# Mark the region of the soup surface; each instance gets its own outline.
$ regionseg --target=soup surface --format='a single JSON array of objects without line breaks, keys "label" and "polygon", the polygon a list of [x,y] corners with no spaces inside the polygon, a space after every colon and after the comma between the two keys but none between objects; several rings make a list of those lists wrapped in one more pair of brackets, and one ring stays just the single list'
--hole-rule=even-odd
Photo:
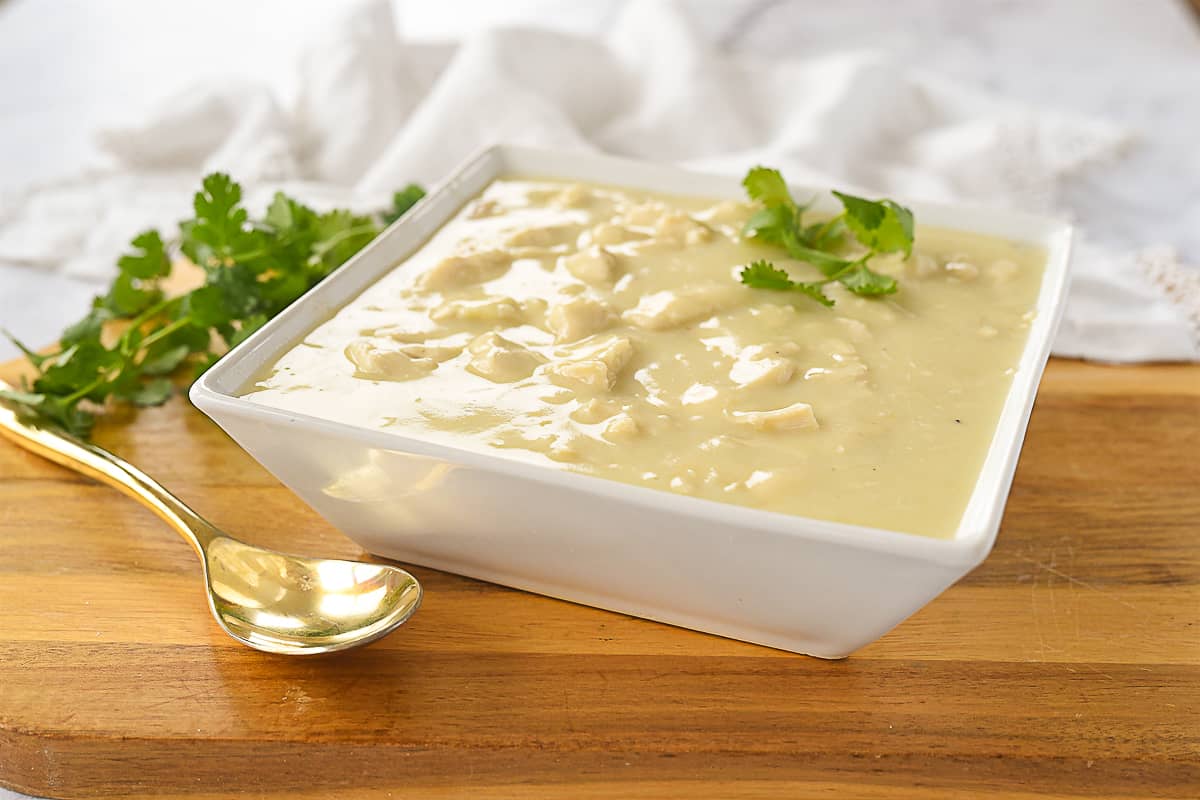
[{"label": "soup surface", "polygon": [[308,335],[244,394],[256,403],[658,489],[756,508],[939,537],[953,536],[974,485],[1028,331],[1043,273],[1044,253],[1034,246],[919,226],[913,256],[873,259],[872,268],[898,278],[899,293],[880,299],[857,298],[835,283],[826,291],[837,303],[830,310],[800,295],[744,287],[737,278],[740,267],[766,257],[801,280],[820,277],[814,268],[738,235],[755,205],[550,180],[496,180],[413,255]]}]

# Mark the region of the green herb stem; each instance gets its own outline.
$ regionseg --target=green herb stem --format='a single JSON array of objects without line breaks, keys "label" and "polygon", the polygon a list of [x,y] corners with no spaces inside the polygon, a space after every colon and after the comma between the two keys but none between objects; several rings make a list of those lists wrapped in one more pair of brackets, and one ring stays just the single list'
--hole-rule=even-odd
[{"label": "green herb stem", "polygon": [[192,323],[191,317],[186,316],[176,320],[164,327],[155,331],[142,340],[141,345],[142,349],[148,348],[153,344],[165,338],[180,329]]},{"label": "green herb stem", "polygon": [[[55,352],[43,357],[16,341],[38,374],[19,391],[2,394],[21,411],[85,437],[91,431],[93,415],[77,406],[85,397],[101,405],[111,399],[142,405],[163,403],[171,394],[171,383],[163,376],[187,367],[199,373],[217,359],[211,348],[214,335],[232,346],[291,303],[376,236],[380,227],[373,217],[337,210],[321,214],[279,192],[262,220],[252,221],[241,203],[241,187],[222,173],[207,175],[193,200],[194,217],[179,224],[178,250],[205,272],[205,284],[180,297],[162,298],[160,286],[173,267],[166,242],[157,231],[146,231],[133,238],[129,251],[117,260],[118,273],[107,293],[96,298],[89,315],[63,332]],[[383,213],[390,221],[411,208],[425,192],[412,184],[394,195],[391,209]],[[127,326],[111,349],[103,343],[103,326],[108,321],[121,321]]]},{"label": "green herb stem", "polygon": [[[764,206],[749,219],[743,229],[743,236],[782,248],[789,257],[812,264],[825,276],[822,281],[796,282],[769,261],[759,259],[738,272],[741,282],[750,287],[802,293],[825,306],[834,305],[821,289],[835,280],[855,295],[875,297],[896,292],[898,287],[895,278],[872,271],[867,263],[876,255],[895,252],[911,255],[913,240],[913,217],[910,211],[890,200],[869,200],[833,191],[845,209],[841,214],[806,228],[803,224],[803,216],[808,207],[796,204],[779,170],[756,166],[748,172],[743,182],[749,198]],[[868,251],[853,261],[843,258],[830,238],[841,239],[841,234],[830,236],[842,224]]]}]

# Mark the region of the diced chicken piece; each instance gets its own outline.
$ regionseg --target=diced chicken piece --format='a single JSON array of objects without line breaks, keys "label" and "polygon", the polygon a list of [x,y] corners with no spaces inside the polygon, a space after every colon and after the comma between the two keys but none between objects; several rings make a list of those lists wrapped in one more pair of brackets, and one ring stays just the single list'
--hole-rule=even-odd
[{"label": "diced chicken piece", "polygon": [[576,225],[555,225],[542,227],[528,228],[513,233],[506,241],[506,245],[510,247],[551,247],[573,242],[579,235],[580,227]]},{"label": "diced chicken piece", "polygon": [[744,452],[745,445],[738,440],[725,434],[721,434],[708,439],[698,445],[699,449],[706,452],[725,454],[726,453],[732,454],[736,452]]},{"label": "diced chicken piece", "polygon": [[494,332],[488,332],[476,338],[468,345],[467,349],[471,356],[467,369],[475,374],[495,382],[511,382],[529,377],[544,360],[541,356],[514,342]]},{"label": "diced chicken piece", "polygon": [[501,296],[477,300],[460,300],[448,301],[430,311],[430,318],[435,322],[446,324],[458,321],[470,323],[493,324],[498,323],[542,325],[548,303],[540,298],[530,298],[518,301],[510,297]]},{"label": "diced chicken piece", "polygon": [[551,306],[547,316],[547,324],[555,334],[557,342],[563,343],[576,341],[610,327],[617,318],[611,308],[601,301],[585,296],[575,296]]},{"label": "diced chicken piece", "polygon": [[856,296],[843,289],[839,291],[831,287],[826,291],[842,307],[849,306],[853,307],[855,315],[873,325],[886,329],[887,324],[895,321],[899,318],[901,313],[908,318],[915,316],[912,312],[889,300]]},{"label": "diced chicken piece", "polygon": [[605,246],[615,245],[647,238],[644,234],[631,230],[621,225],[610,223],[602,223],[595,226],[581,237],[581,245],[587,245],[591,244]]},{"label": "diced chicken piece", "polygon": [[700,383],[692,383],[680,396],[680,403],[685,406],[698,405],[717,399],[720,394],[716,387],[708,384]]},{"label": "diced chicken piece", "polygon": [[414,358],[428,358],[440,363],[455,357],[461,353],[463,348],[444,344],[404,344],[398,350]]},{"label": "diced chicken piece", "polygon": [[562,405],[576,399],[576,395],[572,391],[557,387],[548,387],[538,398],[543,402],[550,405]]},{"label": "diced chicken piece", "polygon": [[461,321],[484,322],[522,322],[525,318],[525,310],[520,302],[510,297],[490,297],[482,300],[455,300],[446,302],[430,311],[430,318],[437,322]]},{"label": "diced chicken piece", "polygon": [[420,346],[409,345],[399,348],[378,346],[375,342],[360,339],[353,341],[345,347],[344,354],[355,367],[354,377],[363,379],[387,381],[404,381],[424,376],[433,371],[438,365],[438,360],[409,349]]},{"label": "diced chicken piece", "polygon": [[1013,279],[1019,273],[1019,266],[1013,261],[1006,259],[998,259],[990,264],[985,271],[994,283],[1005,283]]},{"label": "diced chicken piece", "polygon": [[511,255],[502,251],[489,250],[463,255],[458,255],[447,257],[429,269],[418,278],[419,287],[426,290],[438,291],[476,284],[499,277],[511,266]]},{"label": "diced chicken piece", "polygon": [[684,494],[694,494],[697,488],[694,476],[686,474],[673,476],[669,482],[669,486],[673,491]]},{"label": "diced chicken piece", "polygon": [[774,476],[773,472],[761,470],[755,470],[744,480],[744,485],[748,488],[753,489],[769,483]]},{"label": "diced chicken piece", "polygon": [[755,470],[744,480],[743,484],[751,496],[763,503],[768,503],[781,497],[791,495],[801,491],[807,482],[805,472],[802,468],[777,468],[770,470]]},{"label": "diced chicken piece", "polygon": [[709,224],[742,226],[748,218],[752,215],[756,208],[753,204],[732,200],[728,200],[719,203],[697,214],[696,218]]},{"label": "diced chicken piece", "polygon": [[742,388],[749,388],[772,385],[782,385],[790,381],[797,367],[793,361],[783,358],[759,356],[755,358],[740,358],[733,363],[729,375],[731,380]]},{"label": "diced chicken piece", "polygon": [[846,361],[849,358],[857,356],[857,351],[855,347],[847,341],[836,338],[826,339],[819,347],[817,351],[830,354],[836,362]]},{"label": "diced chicken piece", "polygon": [[568,355],[543,367],[544,372],[552,382],[572,388],[584,389],[594,391],[611,391],[634,353],[634,346],[627,337],[610,337],[597,342],[591,342],[572,349]]},{"label": "diced chicken piece", "polygon": [[581,208],[587,206],[593,198],[593,192],[580,184],[572,184],[563,188],[555,197],[552,202],[558,207],[563,208]]},{"label": "diced chicken piece", "polygon": [[574,388],[580,388],[596,391],[611,391],[615,383],[615,377],[605,363],[599,360],[586,360],[555,363],[546,368],[546,373],[551,381]]},{"label": "diced chicken piece", "polygon": [[569,415],[573,420],[585,424],[594,424],[610,418],[619,412],[621,408],[620,403],[614,399],[602,398],[591,398],[581,404]]},{"label": "diced chicken piece", "polygon": [[380,327],[361,329],[358,335],[370,338],[386,338],[396,342],[409,343],[422,342],[437,334],[434,330],[414,330],[410,328],[383,326]]},{"label": "diced chicken piece", "polygon": [[803,376],[807,380],[818,380],[836,383],[848,383],[864,378],[869,370],[860,357],[856,348],[847,341],[837,338],[831,338],[823,341],[814,351],[828,354],[833,363],[828,367],[816,367],[808,369]]},{"label": "diced chicken piece", "polygon": [[768,301],[749,309],[751,314],[764,325],[774,329],[794,330],[797,323],[798,312],[796,304],[773,302]]},{"label": "diced chicken piece", "polygon": [[928,278],[940,274],[941,269],[935,258],[925,254],[917,254],[909,261],[913,271],[918,278]]},{"label": "diced chicken piece", "polygon": [[842,357],[839,361],[835,356],[835,363],[829,367],[814,367],[807,370],[803,376],[805,380],[815,380],[833,383],[849,383],[860,380],[866,377],[869,371],[868,366],[856,356]]},{"label": "diced chicken piece", "polygon": [[602,436],[607,440],[614,442],[628,441],[638,436],[640,432],[640,427],[634,418],[625,411],[612,417],[604,426]]},{"label": "diced chicken piece", "polygon": [[630,291],[637,283],[637,279],[631,274],[626,273],[619,278],[612,287],[611,291],[615,294],[624,293]]},{"label": "diced chicken piece", "polygon": [[626,224],[645,227],[654,226],[658,220],[666,211],[666,206],[660,203],[650,202],[633,206],[625,211],[622,218]]},{"label": "diced chicken piece", "polygon": [[555,437],[547,450],[547,456],[554,460],[562,462],[571,462],[578,461],[580,457],[579,445],[580,437],[576,435],[562,434]]},{"label": "diced chicken piece", "polygon": [[633,325],[652,330],[663,330],[687,324],[706,317],[738,301],[738,287],[731,285],[730,287],[710,286],[675,291],[667,290],[643,296],[636,307],[624,313],[623,318]]},{"label": "diced chicken piece", "polygon": [[713,233],[711,229],[688,215],[680,212],[674,212],[663,215],[659,218],[655,226],[657,237],[662,240],[681,245],[686,244],[697,244],[708,241],[712,238]]},{"label": "diced chicken piece", "polygon": [[978,267],[971,263],[963,261],[950,261],[945,264],[944,269],[949,276],[963,280],[975,280],[979,275],[979,271]]},{"label": "diced chicken piece", "polygon": [[565,256],[561,259],[563,267],[575,277],[591,284],[604,284],[611,283],[614,279],[617,267],[617,257],[602,247],[594,245],[571,255]]},{"label": "diced chicken piece", "polygon": [[502,208],[498,202],[494,200],[489,199],[476,201],[470,208],[466,216],[470,219],[477,219],[491,217],[496,215],[501,212]]},{"label": "diced chicken piece", "polygon": [[813,429],[819,427],[811,406],[806,403],[798,402],[782,408],[766,411],[726,411],[726,416],[734,422],[747,425],[761,431],[783,431]]},{"label": "diced chicken piece", "polygon": [[861,343],[868,342],[873,338],[870,330],[862,321],[849,317],[838,317],[836,320],[837,324],[841,327],[854,342]]}]

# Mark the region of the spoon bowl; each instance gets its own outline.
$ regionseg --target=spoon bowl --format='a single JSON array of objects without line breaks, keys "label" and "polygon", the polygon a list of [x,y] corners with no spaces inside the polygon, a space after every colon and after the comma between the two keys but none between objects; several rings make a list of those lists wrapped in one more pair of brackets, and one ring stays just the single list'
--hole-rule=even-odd
[{"label": "spoon bowl", "polygon": [[[153,510],[192,545],[202,560],[209,607],[218,624],[232,638],[255,649],[278,654],[305,655],[335,652],[374,641],[406,622],[421,604],[422,590],[417,580],[401,568],[389,565],[346,560],[304,558],[250,545],[227,535],[199,515],[145,473],[106,450],[59,429],[22,416],[4,404],[0,396],[0,433],[20,446],[59,464],[114,487]],[[0,380],[0,393],[12,388]]]},{"label": "spoon bowl", "polygon": [[219,625],[234,638],[260,650],[292,654],[332,652],[374,641],[405,622],[420,607],[421,587],[411,574],[394,566],[343,560],[303,558],[254,547],[220,534],[211,540],[205,551],[205,570],[211,609]]}]

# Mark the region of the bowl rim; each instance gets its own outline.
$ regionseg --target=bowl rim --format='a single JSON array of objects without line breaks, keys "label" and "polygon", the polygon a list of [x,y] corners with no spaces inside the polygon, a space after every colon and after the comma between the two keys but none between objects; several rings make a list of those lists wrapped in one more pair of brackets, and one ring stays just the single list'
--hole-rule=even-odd
[{"label": "bowl rim", "polygon": [[[651,507],[685,518],[784,535],[954,567],[972,567],[984,559],[994,543],[1041,375],[1065,304],[1073,230],[1069,223],[1051,217],[965,204],[947,204],[905,200],[920,220],[931,214],[937,220],[985,216],[1005,231],[1024,231],[1024,236],[1006,236],[1046,247],[1046,263],[1030,329],[961,522],[953,537],[941,538],[746,507],[664,491],[427,440],[397,432],[361,427],[253,403],[222,387],[242,362],[256,360],[261,364],[278,357],[298,339],[281,333],[288,326],[310,331],[389,272],[426,242],[432,232],[417,239],[404,255],[334,305],[323,300],[343,283],[357,284],[355,268],[392,237],[424,223],[439,228],[460,209],[466,197],[448,203],[445,198],[485,174],[487,182],[505,174],[505,165],[543,161],[582,165],[599,170],[640,170],[646,189],[670,177],[726,182],[737,181],[735,177],[700,172],[676,166],[600,154],[497,144],[473,154],[430,190],[427,196],[336,271],[232,349],[192,385],[188,396],[194,405],[217,422],[225,416],[353,440],[370,447],[424,456],[565,490],[587,493],[639,508]],[[980,227],[935,222],[939,226],[980,233]],[[825,190],[793,185],[793,191],[826,195]]]}]

